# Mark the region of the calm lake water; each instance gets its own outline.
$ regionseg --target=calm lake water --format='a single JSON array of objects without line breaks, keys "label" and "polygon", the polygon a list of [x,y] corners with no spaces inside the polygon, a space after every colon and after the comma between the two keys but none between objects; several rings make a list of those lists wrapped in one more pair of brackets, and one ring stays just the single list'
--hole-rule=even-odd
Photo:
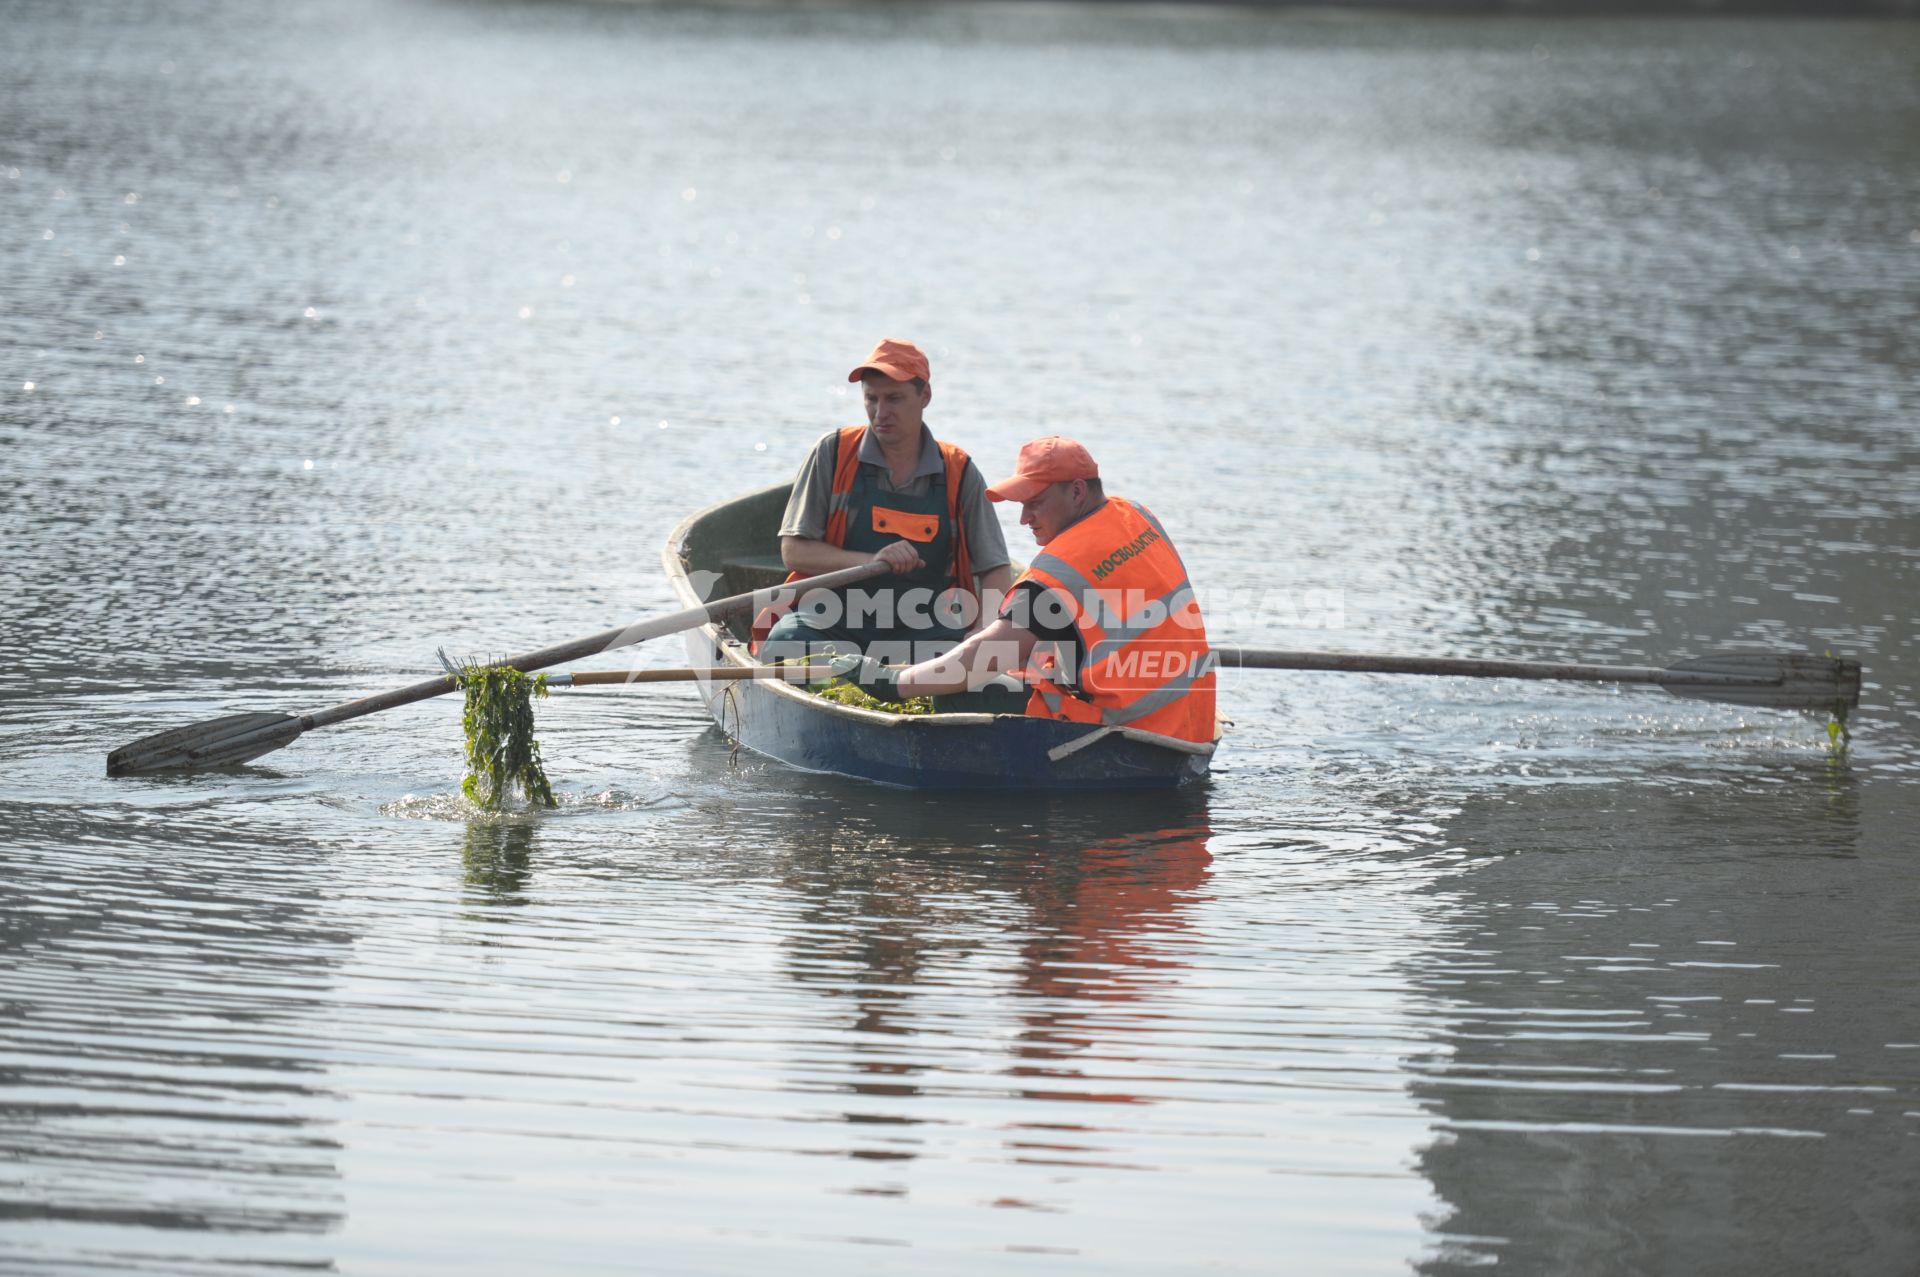
[{"label": "calm lake water", "polygon": [[[0,829],[0,1269],[10,1272],[809,1273],[1910,1273],[1920,1266],[1920,648],[1920,24],[1458,20],[1006,5],[707,9],[441,0],[269,4],[0,1]],[[668,529],[693,509],[790,475],[812,438],[859,415],[842,376],[882,333],[919,339],[934,357],[933,423],[1001,472],[1027,436],[1070,432],[1172,528],[1223,640],[1296,647],[1661,664],[1725,648],[1831,651],[1864,661],[1869,685],[1844,759],[1816,719],[1611,687],[1243,672],[1222,686],[1233,729],[1208,785],[1180,798],[1024,800],[896,793],[735,756],[686,690],[559,693],[539,710],[557,813],[486,820],[461,807],[458,704],[436,700],[312,734],[247,770],[109,782],[103,756],[135,736],[238,709],[307,711],[434,673],[434,649],[499,657],[676,608],[657,561]],[[670,640],[595,663],[681,664]]]}]

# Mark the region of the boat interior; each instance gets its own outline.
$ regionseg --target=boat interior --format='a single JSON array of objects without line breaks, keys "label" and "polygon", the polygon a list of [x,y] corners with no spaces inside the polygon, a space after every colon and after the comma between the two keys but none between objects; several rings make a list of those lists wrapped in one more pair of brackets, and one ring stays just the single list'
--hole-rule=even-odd
[{"label": "boat interior", "polygon": [[[789,574],[778,553],[776,534],[791,485],[782,483],[761,490],[712,511],[688,525],[678,551],[687,572],[719,572],[720,580],[708,593],[708,597],[730,596],[779,585]],[[743,613],[728,619],[727,626],[736,637],[746,640],[751,618]]]}]

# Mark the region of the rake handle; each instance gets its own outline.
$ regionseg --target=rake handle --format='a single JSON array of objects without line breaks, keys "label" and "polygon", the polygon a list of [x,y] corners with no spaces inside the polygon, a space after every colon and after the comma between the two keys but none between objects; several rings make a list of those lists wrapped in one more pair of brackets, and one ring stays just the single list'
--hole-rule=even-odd
[{"label": "rake handle", "polygon": [[1782,679],[1642,666],[1622,666],[1464,658],[1434,658],[1264,649],[1218,644],[1213,649],[1222,667],[1233,668],[1442,675],[1446,676],[1635,683],[1692,686],[1778,686]]}]

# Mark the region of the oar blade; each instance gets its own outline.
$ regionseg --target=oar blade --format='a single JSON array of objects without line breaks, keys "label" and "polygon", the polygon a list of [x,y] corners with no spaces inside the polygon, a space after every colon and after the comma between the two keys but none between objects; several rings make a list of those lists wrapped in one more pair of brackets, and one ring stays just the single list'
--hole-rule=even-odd
[{"label": "oar blade", "polygon": [[1673,695],[1740,705],[1823,711],[1843,711],[1858,707],[1861,684],[1861,665],[1856,661],[1808,654],[1748,653],[1735,651],[1680,662],[1671,667],[1673,671],[1758,680],[1752,683],[1694,684],[1661,682],[1660,686]]},{"label": "oar blade", "polygon": [[143,737],[110,753],[107,762],[108,777],[142,774],[161,770],[206,768],[239,764],[283,747],[301,734],[307,725],[300,719],[285,714],[249,713],[232,715]]},{"label": "oar blade", "polygon": [[[457,678],[441,675],[409,686],[294,717],[274,714],[235,715],[145,737],[110,753],[107,762],[108,776],[125,776],[170,769],[206,768],[238,764],[285,746],[303,732],[451,692],[457,688]],[[614,648],[693,628],[736,611],[755,607],[777,590],[761,590],[720,599],[659,618],[586,637],[500,662],[529,673]],[[891,571],[886,563],[877,560],[777,587],[778,591],[804,592],[841,587]]]}]

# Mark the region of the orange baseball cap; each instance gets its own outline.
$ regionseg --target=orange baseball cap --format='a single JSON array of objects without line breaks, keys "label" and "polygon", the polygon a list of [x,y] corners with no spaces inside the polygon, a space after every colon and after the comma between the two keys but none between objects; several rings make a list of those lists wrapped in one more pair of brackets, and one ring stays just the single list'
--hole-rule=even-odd
[{"label": "orange baseball cap", "polygon": [[1018,456],[1015,474],[989,487],[986,495],[993,501],[1027,502],[1054,482],[1099,478],[1099,471],[1089,452],[1079,442],[1060,436],[1049,436],[1030,441],[1022,447]]},{"label": "orange baseball cap", "polygon": [[896,381],[909,381],[917,378],[930,382],[930,365],[924,353],[912,343],[891,338],[883,338],[864,363],[848,374],[848,382],[859,382],[867,371],[876,371]]}]

